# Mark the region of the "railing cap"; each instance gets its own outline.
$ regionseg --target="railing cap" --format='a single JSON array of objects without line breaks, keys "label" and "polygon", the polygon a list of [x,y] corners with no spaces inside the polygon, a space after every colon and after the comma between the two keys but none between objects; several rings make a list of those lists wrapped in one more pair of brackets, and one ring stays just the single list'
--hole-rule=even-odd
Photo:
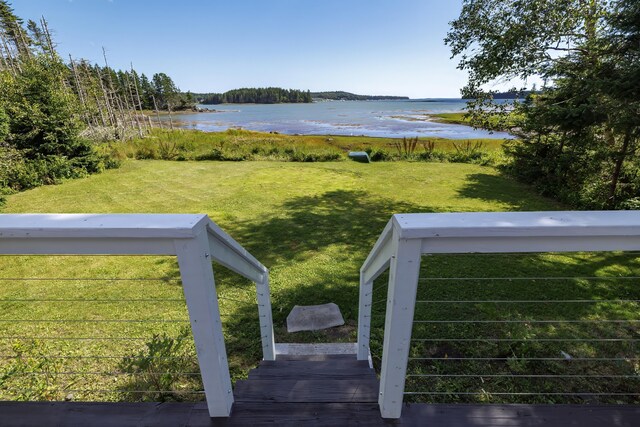
[{"label": "railing cap", "polygon": [[392,219],[400,238],[475,237],[515,237],[538,236],[597,236],[640,235],[640,212],[636,211],[557,211],[555,212],[495,212],[395,214]]},{"label": "railing cap", "polygon": [[97,237],[114,238],[120,237],[133,238],[187,238],[194,237],[199,230],[209,221],[207,215],[201,214],[1,214],[0,219],[0,238],[47,238],[51,237],[68,238],[93,238]]}]

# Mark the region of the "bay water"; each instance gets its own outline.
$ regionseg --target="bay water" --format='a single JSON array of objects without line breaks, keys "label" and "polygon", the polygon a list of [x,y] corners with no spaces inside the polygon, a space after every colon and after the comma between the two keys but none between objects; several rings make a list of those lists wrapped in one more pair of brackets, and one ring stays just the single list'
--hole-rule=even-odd
[{"label": "bay water", "polygon": [[438,137],[454,139],[491,138],[513,138],[508,133],[500,132],[491,133],[485,130],[477,129],[468,126],[439,123],[430,118],[428,114],[462,112],[467,101],[459,99],[417,99],[413,100],[352,101],[325,101],[295,104],[238,104],[200,105],[199,108],[215,110],[210,112],[186,113],[172,116],[174,121],[179,127],[204,131],[223,131],[230,128],[238,128],[266,132],[276,132],[286,134],[323,135],[359,135],[379,137]]}]

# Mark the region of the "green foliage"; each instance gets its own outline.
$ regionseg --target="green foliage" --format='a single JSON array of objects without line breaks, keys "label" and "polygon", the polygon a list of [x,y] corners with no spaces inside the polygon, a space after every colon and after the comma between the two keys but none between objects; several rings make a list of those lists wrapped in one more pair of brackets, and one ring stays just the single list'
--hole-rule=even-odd
[{"label": "green foliage", "polygon": [[450,157],[450,161],[454,162],[463,163],[477,163],[482,164],[482,161],[485,156],[485,152],[483,149],[483,144],[480,142],[472,143],[469,141],[462,143],[454,143],[455,151]]},{"label": "green foliage", "polygon": [[8,141],[18,149],[22,150],[25,156],[32,159],[53,155],[72,157],[87,155],[91,150],[88,144],[79,140],[78,135],[81,126],[77,113],[79,109],[76,98],[61,82],[66,69],[61,62],[44,56],[39,56],[33,59],[23,61],[22,72],[14,76],[5,72],[2,76],[2,86],[4,94],[1,101],[6,112],[11,119],[9,123],[10,131]]},{"label": "green foliage", "polygon": [[[199,368],[189,328],[183,328],[176,337],[171,337],[165,333],[159,334],[154,334],[150,341],[145,343],[146,348],[124,358],[119,365],[119,369],[126,373],[132,374],[131,379],[121,387],[127,401],[172,401],[193,400],[193,394],[184,393],[185,390],[203,390],[199,374]],[[130,393],[126,390],[134,390],[136,393]],[[137,393],[141,390],[145,393]]]},{"label": "green foliage", "polygon": [[[514,2],[508,4],[494,0],[466,0],[459,18],[454,21],[446,40],[455,56],[460,58],[459,68],[469,71],[469,81],[462,94],[475,99],[468,104],[470,124],[495,130],[507,129],[519,136],[521,143],[515,142],[505,148],[512,161],[505,169],[523,181],[534,184],[541,192],[582,208],[628,208],[635,205],[624,201],[640,196],[638,142],[640,138],[640,91],[637,83],[640,75],[640,8],[635,1],[578,0]],[[540,91],[520,92],[522,99],[507,103],[493,103],[493,92],[482,90],[489,84],[499,81],[518,79],[524,80],[535,76],[543,78],[546,84]]]},{"label": "green foliage", "polygon": [[3,90],[3,95],[0,99],[0,104],[8,119],[3,127],[7,131],[4,138],[7,145],[3,152],[6,157],[4,164],[12,166],[0,169],[0,179],[3,186],[15,192],[41,185],[56,183],[65,178],[74,178],[101,171],[103,167],[101,158],[95,153],[92,144],[79,138],[80,123],[77,116],[78,106],[77,99],[61,82],[66,68],[58,59],[41,55],[21,62],[22,72],[14,75],[5,71],[0,73],[0,84]]},{"label": "green foliage", "polygon": [[78,94],[73,92],[69,83],[71,77],[70,70],[62,61],[55,51],[44,18],[39,26],[33,21],[29,21],[25,30],[20,19],[14,15],[6,1],[0,1],[0,29],[8,38],[5,50],[13,48],[17,54],[3,57],[4,68],[0,69],[0,167],[0,195],[47,184],[57,183],[63,179],[80,177],[101,171],[105,166],[106,158],[97,154],[93,144],[79,136],[84,126],[80,117],[89,110],[81,104]]},{"label": "green foliage", "polygon": [[405,136],[401,141],[394,141],[393,145],[396,149],[398,153],[401,157],[412,157],[416,148],[418,144],[418,137],[411,138],[407,139]]},{"label": "green foliage", "polygon": [[387,161],[393,160],[393,156],[386,150],[378,149],[374,149],[369,147],[365,150],[368,154],[372,162]]},{"label": "green foliage", "polygon": [[190,93],[185,94],[181,93],[171,78],[164,73],[157,73],[153,75],[151,84],[157,107],[161,109],[165,109],[169,111],[191,109],[195,106],[195,100]]},{"label": "green foliage", "polygon": [[6,112],[2,106],[0,106],[0,144],[6,143],[5,142],[10,133],[10,124],[9,117]]}]

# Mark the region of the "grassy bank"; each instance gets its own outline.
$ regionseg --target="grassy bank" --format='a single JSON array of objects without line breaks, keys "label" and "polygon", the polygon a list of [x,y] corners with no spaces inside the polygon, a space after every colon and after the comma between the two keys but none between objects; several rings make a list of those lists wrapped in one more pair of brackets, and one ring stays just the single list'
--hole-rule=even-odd
[{"label": "grassy bank", "polygon": [[470,120],[466,117],[464,111],[459,113],[447,113],[431,114],[428,116],[436,121],[441,123],[454,124],[466,125],[470,125]]},{"label": "grassy bank", "polygon": [[[206,213],[270,269],[275,332],[277,342],[310,342],[355,341],[358,300],[358,270],[391,214],[405,212],[552,210],[562,207],[535,195],[529,188],[499,176],[494,169],[468,164],[393,162],[366,164],[343,162],[301,164],[278,162],[207,162],[126,161],[121,169],[55,186],[47,186],[10,196],[4,212],[161,213]],[[3,257],[0,261],[0,355],[0,399],[58,399],[91,400],[188,399],[201,398],[193,350],[189,333],[180,339],[180,331],[188,325],[176,261],[170,257],[58,257]],[[442,279],[420,284],[419,299],[427,301],[558,299],[594,299],[603,303],[563,305],[546,304],[498,306],[494,303],[464,303],[420,305],[416,319],[464,320],[537,319],[635,319],[637,303],[615,304],[606,302],[617,298],[640,299],[639,290],[629,281],[558,280],[510,281],[501,279],[460,281],[458,277],[537,277],[638,275],[639,260],[634,255],[465,255],[425,257],[422,276]],[[451,358],[476,356],[500,358],[504,361],[452,365],[450,361],[411,362],[411,374],[519,374],[528,372],[579,375],[582,369],[604,375],[634,375],[633,349],[624,343],[554,342],[545,344],[525,341],[472,343],[446,340],[414,343],[411,356]],[[543,389],[626,392],[637,380],[620,378],[605,383],[575,378],[564,381],[499,377],[491,379],[452,376],[440,378],[409,378],[407,390],[438,390],[445,395],[422,397],[426,401],[577,401],[568,397],[493,396],[488,391],[520,392],[542,384]],[[262,356],[253,285],[216,266],[216,277],[232,378],[241,378]],[[590,336],[628,338],[636,333],[625,324],[609,323],[597,325],[570,324],[491,323],[416,325],[414,338],[558,338]],[[293,305],[313,305],[332,301],[340,306],[347,325],[325,331],[288,334],[284,322]],[[371,348],[375,364],[379,366],[384,308],[384,278],[375,284]],[[604,367],[565,362],[529,363],[527,357],[557,356],[561,350],[576,358],[604,354],[630,358]],[[474,394],[455,397],[451,392],[463,390]]]},{"label": "grassy bank", "polygon": [[412,160],[421,161],[441,161],[464,162],[482,164],[496,164],[502,157],[502,149],[503,140],[493,139],[453,140],[438,138],[421,138],[410,148],[402,139],[349,136],[303,136],[263,133],[243,130],[229,130],[225,132],[202,132],[190,130],[156,130],[146,138],[125,142],[112,143],[102,148],[105,152],[118,159],[211,160],[225,160],[230,161],[259,160],[309,162],[345,160],[349,151],[367,151],[374,161]]},{"label": "grassy bank", "polygon": [[[511,129],[518,127],[519,116],[512,112],[505,117],[502,117],[495,115],[485,118],[491,124],[491,128],[495,130],[508,131]],[[456,113],[428,114],[431,119],[441,123],[454,124],[472,126],[472,121],[470,117],[467,117],[465,112],[460,112]]]}]

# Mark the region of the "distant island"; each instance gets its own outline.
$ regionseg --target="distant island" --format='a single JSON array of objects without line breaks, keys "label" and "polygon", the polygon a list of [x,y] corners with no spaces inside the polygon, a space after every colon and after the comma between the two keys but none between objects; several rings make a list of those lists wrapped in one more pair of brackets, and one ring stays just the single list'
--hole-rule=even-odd
[{"label": "distant island", "polygon": [[347,92],[343,91],[328,91],[324,92],[311,92],[311,96],[313,99],[326,100],[392,100],[408,100],[410,97],[402,96],[395,96],[373,95],[360,95]]},{"label": "distant island", "polygon": [[266,88],[243,88],[231,90],[223,93],[214,93],[194,94],[198,103],[207,105],[216,104],[233,103],[231,104],[240,103],[273,104],[280,103],[308,103],[312,102],[312,97],[310,92],[293,89],[286,89],[275,87],[268,87]]},{"label": "distant island", "polygon": [[223,93],[194,93],[193,95],[198,103],[206,105],[246,103],[266,104],[287,103],[310,103],[316,100],[348,100],[352,101],[373,100],[405,100],[409,97],[393,96],[367,95],[360,95],[342,91],[313,92],[294,89],[287,89],[276,87],[268,87],[266,88],[243,88],[231,90]]}]

